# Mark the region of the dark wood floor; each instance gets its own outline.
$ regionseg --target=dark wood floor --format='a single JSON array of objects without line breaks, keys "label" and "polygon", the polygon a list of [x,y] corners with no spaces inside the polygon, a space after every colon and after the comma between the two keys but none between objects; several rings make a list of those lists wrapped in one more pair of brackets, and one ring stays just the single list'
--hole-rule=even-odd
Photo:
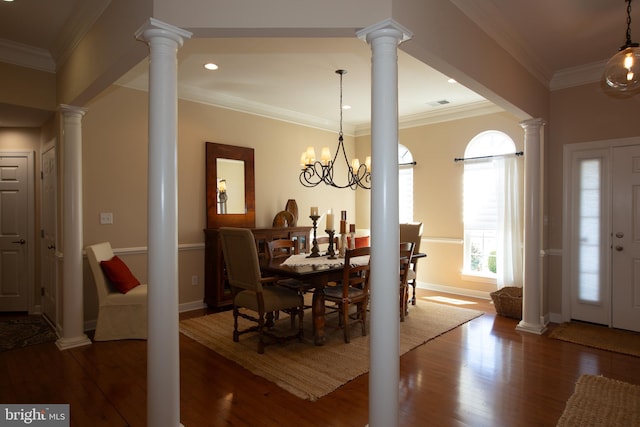
[{"label": "dark wood floor", "polygon": [[[516,320],[495,316],[493,306],[487,301],[440,294],[469,303],[463,306],[483,310],[486,314],[409,352],[401,357],[400,426],[505,426],[555,426],[580,374],[598,374],[640,385],[640,358],[590,348],[515,331]],[[61,352],[51,343],[0,353],[0,403],[70,403],[72,426],[146,426],[146,341],[119,341],[98,343]],[[301,400],[181,334],[181,420],[185,427],[228,426],[365,426],[368,421],[368,375],[364,375],[315,402]],[[420,299],[439,295],[433,292],[419,291]],[[202,310],[181,316],[202,315]]]}]

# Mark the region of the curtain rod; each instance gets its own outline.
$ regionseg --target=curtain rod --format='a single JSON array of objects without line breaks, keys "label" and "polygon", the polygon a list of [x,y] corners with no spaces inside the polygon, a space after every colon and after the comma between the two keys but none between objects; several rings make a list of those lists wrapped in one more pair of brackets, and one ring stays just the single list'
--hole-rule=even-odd
[{"label": "curtain rod", "polygon": [[498,157],[504,157],[512,155],[519,156],[523,156],[524,152],[522,150],[518,152],[505,154],[497,155],[480,156],[476,157],[462,158],[454,158],[454,162],[456,162],[470,160],[484,159]]}]

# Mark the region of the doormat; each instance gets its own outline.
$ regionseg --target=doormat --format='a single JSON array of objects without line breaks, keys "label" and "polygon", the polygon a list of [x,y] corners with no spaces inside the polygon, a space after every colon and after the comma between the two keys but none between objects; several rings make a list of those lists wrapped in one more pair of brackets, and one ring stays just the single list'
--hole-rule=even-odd
[{"label": "doormat", "polygon": [[585,427],[590,426],[599,427],[636,426],[640,425],[640,386],[600,376],[582,375],[576,384],[574,393],[567,402],[565,409],[558,422],[556,427]]},{"label": "doormat", "polygon": [[38,344],[55,341],[57,337],[51,326],[40,316],[23,317],[7,319],[0,319],[0,352],[16,349]]},{"label": "doormat", "polygon": [[561,324],[549,333],[549,337],[552,338],[596,348],[640,357],[640,333],[633,332],[610,328],[603,326],[588,324],[577,322],[570,322]]}]

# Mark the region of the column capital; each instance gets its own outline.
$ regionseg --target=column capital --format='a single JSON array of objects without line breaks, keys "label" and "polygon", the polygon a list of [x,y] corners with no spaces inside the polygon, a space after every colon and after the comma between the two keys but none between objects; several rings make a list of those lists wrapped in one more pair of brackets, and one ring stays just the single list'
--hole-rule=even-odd
[{"label": "column capital", "polygon": [[74,115],[83,116],[89,110],[86,108],[75,106],[64,104],[60,104],[58,109],[62,114],[66,116],[69,115]]},{"label": "column capital", "polygon": [[192,33],[167,23],[158,20],[154,18],[149,18],[149,20],[138,29],[135,34],[136,39],[147,42],[156,37],[161,37],[173,40],[181,47],[185,39],[191,39]]},{"label": "column capital", "polygon": [[529,128],[539,128],[545,125],[545,120],[541,118],[532,118],[534,119],[530,119],[524,120],[519,123],[521,127],[525,129],[525,131]]},{"label": "column capital", "polygon": [[390,18],[384,20],[358,31],[356,34],[359,39],[369,42],[377,37],[386,36],[390,36],[395,37],[398,41],[398,43],[411,39],[413,37],[413,33],[405,27]]}]

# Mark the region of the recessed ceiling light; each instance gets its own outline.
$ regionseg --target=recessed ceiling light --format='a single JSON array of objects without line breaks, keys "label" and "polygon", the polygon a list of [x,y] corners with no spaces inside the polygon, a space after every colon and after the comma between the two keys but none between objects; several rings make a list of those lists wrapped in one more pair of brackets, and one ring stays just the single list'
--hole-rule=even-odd
[{"label": "recessed ceiling light", "polygon": [[3,0],[6,2],[12,2],[15,0]]},{"label": "recessed ceiling light", "polygon": [[204,66],[205,69],[210,70],[217,70],[219,68],[217,64],[211,63],[206,63]]},{"label": "recessed ceiling light", "polygon": [[352,108],[350,105],[343,105],[342,108],[344,110],[348,110]]},{"label": "recessed ceiling light", "polygon": [[447,81],[452,84],[457,83],[457,81],[455,79],[451,78],[450,77]]}]

